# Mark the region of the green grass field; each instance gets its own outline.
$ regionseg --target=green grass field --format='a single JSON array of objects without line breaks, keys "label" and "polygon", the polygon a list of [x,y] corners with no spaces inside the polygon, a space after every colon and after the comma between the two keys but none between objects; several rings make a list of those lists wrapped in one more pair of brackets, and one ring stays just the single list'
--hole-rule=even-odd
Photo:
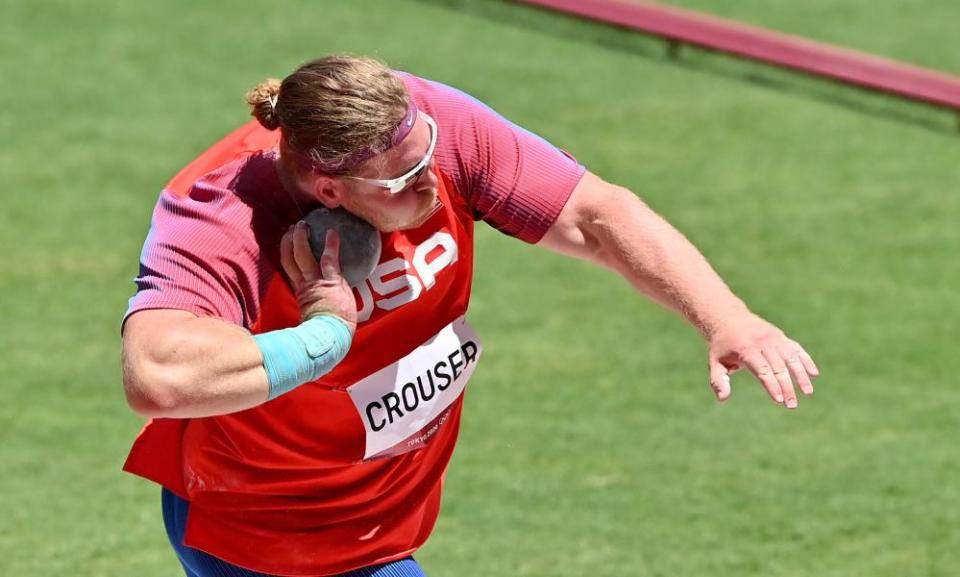
[{"label": "green grass field", "polygon": [[[525,8],[484,1],[400,0],[233,2],[231,11],[212,1],[11,0],[0,17],[0,106],[2,197],[0,245],[0,576],[155,576],[180,574],[162,531],[157,487],[119,471],[142,421],[125,406],[119,376],[119,327],[156,194],[176,169],[247,117],[241,95],[266,76],[283,76],[305,59],[343,50],[382,57],[391,65],[458,86],[575,154],[592,171],[632,189],[693,239],[740,296],[806,346],[824,372],[816,393],[793,414],[772,405],[749,376],[736,376],[730,403],[717,406],[708,387],[703,345],[696,332],[603,270],[544,253],[480,227],[471,320],[485,340],[486,354],[469,390],[462,438],[447,479],[444,507],[436,532],[417,557],[431,576],[882,577],[951,576],[960,573],[960,467],[957,459],[960,248],[960,137],[951,114],[715,55],[688,50],[679,63],[666,60],[661,43]],[[950,0],[813,0],[790,7],[750,0],[677,0],[681,5],[960,73],[955,31],[960,5]]]}]

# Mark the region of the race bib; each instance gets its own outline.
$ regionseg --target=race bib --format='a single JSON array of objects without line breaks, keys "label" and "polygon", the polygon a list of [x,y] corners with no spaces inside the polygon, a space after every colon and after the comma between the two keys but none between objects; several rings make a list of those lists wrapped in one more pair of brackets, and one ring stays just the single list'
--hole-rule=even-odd
[{"label": "race bib", "polygon": [[429,340],[395,363],[346,388],[364,425],[366,440],[364,460],[401,454],[423,447],[445,422],[451,405],[459,398],[475,368],[482,350],[479,338],[462,316],[450,324]]}]

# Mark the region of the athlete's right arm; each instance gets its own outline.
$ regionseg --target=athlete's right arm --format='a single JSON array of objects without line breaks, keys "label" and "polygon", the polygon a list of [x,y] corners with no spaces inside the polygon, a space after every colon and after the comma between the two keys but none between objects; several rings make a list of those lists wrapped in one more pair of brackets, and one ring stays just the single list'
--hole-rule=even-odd
[{"label": "athlete's right arm", "polygon": [[127,400],[132,409],[145,416],[182,418],[208,416],[229,413],[256,406],[267,400],[269,387],[261,353],[250,333],[240,327],[219,319],[198,317],[190,312],[171,309],[137,311],[126,320],[123,335],[123,381]]},{"label": "athlete's right arm", "polygon": [[[220,319],[197,316],[191,312],[169,309],[137,311],[126,320],[123,333],[123,381],[128,402],[135,411],[148,417],[189,418],[225,414],[257,406],[271,398],[272,383],[264,346],[243,328]],[[305,224],[285,233],[281,245],[281,260],[298,300],[304,324],[322,316],[336,316],[352,335],[356,328],[356,306],[352,292],[339,271],[339,237],[333,232],[328,234],[325,251],[319,264],[310,252]]]}]

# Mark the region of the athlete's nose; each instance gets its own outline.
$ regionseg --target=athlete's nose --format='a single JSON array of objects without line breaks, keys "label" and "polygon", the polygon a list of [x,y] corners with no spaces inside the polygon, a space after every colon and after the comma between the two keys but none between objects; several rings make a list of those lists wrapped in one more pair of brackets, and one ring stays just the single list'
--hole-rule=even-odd
[{"label": "athlete's nose", "polygon": [[417,185],[417,189],[430,189],[438,187],[438,179],[434,171],[435,165],[435,158],[431,158],[429,163],[425,169],[424,172],[418,180]]}]

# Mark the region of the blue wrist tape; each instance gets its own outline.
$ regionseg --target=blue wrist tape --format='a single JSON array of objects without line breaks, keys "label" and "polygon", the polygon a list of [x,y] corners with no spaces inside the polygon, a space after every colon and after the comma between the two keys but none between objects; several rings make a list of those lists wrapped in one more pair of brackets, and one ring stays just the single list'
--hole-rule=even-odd
[{"label": "blue wrist tape", "polygon": [[263,364],[267,374],[269,383],[268,401],[307,382],[315,380],[332,369],[346,356],[351,344],[352,336],[346,323],[337,317],[330,315],[320,315],[311,318],[296,327],[259,334],[253,337],[263,356]]}]

